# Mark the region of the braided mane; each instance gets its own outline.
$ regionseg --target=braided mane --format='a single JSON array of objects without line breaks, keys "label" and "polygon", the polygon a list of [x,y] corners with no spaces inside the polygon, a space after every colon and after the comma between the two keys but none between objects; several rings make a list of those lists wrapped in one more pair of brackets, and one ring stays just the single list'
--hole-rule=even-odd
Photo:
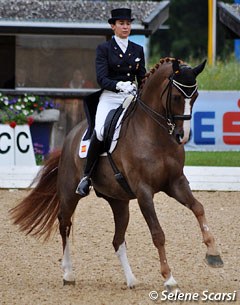
[{"label": "braided mane", "polygon": [[151,68],[149,72],[146,73],[144,79],[143,78],[140,88],[141,90],[145,84],[146,80],[153,74],[154,74],[156,70],[158,70],[161,65],[165,63],[172,63],[176,60],[177,60],[179,64],[183,64],[185,63],[181,60],[175,58],[169,57],[164,57],[166,58],[161,58],[159,61],[159,63],[156,63],[154,67]]}]

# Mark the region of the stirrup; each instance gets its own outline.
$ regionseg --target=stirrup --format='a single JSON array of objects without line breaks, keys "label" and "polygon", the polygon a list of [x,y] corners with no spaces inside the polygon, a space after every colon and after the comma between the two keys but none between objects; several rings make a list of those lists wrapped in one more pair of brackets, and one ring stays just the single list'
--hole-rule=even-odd
[{"label": "stirrup", "polygon": [[91,185],[91,181],[89,177],[88,176],[84,176],[79,183],[75,192],[77,194],[81,195],[83,197],[87,196],[89,194]]}]

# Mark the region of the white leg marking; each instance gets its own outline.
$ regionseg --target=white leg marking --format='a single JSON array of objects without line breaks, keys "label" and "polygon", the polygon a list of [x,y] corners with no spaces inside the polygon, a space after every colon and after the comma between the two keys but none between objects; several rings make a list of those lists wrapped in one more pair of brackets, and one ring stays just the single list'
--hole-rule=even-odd
[{"label": "white leg marking", "polygon": [[69,281],[74,281],[74,277],[72,268],[72,264],[70,254],[69,242],[69,238],[67,236],[66,242],[66,246],[65,246],[63,258],[62,263],[62,267],[64,271],[64,280]]},{"label": "white leg marking", "polygon": [[[183,125],[184,135],[183,140],[182,138],[182,143],[184,143],[184,144],[188,141],[190,132],[190,120],[185,120]],[[190,103],[191,99],[186,98],[185,101],[184,115],[190,115],[191,113],[191,107]]]},{"label": "white leg marking", "polygon": [[180,290],[176,281],[172,275],[172,273],[169,278],[169,279],[164,282],[164,287],[165,287],[167,291],[172,292],[176,294],[179,292],[180,292]]},{"label": "white leg marking", "polygon": [[127,283],[127,285],[129,288],[133,288],[137,283],[137,281],[133,273],[132,272],[131,268],[129,264],[127,256],[126,249],[125,240],[119,247],[119,248],[116,253],[121,263],[122,267],[123,268]]}]

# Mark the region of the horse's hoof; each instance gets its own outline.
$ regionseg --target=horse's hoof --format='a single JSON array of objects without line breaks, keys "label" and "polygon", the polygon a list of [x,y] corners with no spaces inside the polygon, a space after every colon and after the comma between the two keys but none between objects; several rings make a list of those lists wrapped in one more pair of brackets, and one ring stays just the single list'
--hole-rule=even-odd
[{"label": "horse's hoof", "polygon": [[179,287],[176,281],[173,277],[171,273],[169,277],[164,283],[165,290],[167,291],[167,294],[172,293],[175,295],[177,295],[181,292]]},{"label": "horse's hoof", "polygon": [[212,255],[206,254],[205,260],[203,261],[207,262],[205,263],[211,267],[215,268],[219,268],[223,267],[224,264],[220,256],[221,255]]},{"label": "horse's hoof", "polygon": [[137,279],[133,276],[128,282],[127,280],[127,287],[131,289],[135,289],[135,288],[138,283]]},{"label": "horse's hoof", "polygon": [[75,280],[71,281],[66,281],[68,280],[63,279],[63,286],[68,285],[69,285],[75,286],[76,282],[75,284]]},{"label": "horse's hoof", "polygon": [[178,285],[172,285],[174,286],[170,285],[164,285],[165,288],[167,292],[167,294],[171,294],[169,293],[176,295],[178,295],[181,291]]}]

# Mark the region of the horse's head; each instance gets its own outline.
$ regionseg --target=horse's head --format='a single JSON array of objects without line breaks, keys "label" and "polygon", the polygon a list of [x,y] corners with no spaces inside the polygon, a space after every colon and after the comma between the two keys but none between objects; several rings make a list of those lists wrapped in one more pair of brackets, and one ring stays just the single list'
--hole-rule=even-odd
[{"label": "horse's head", "polygon": [[138,100],[143,110],[159,125],[168,130],[169,134],[174,135],[179,144],[188,142],[190,132],[190,122],[193,104],[198,95],[196,78],[203,70],[206,64],[206,60],[194,68],[191,67],[179,60],[170,58],[164,58],[166,59],[161,59],[159,64],[156,64],[155,68],[151,69],[144,79]]},{"label": "horse's head", "polygon": [[169,82],[167,86],[168,87],[165,102],[166,115],[168,120],[169,120],[169,124],[172,124],[174,128],[174,134],[176,137],[178,142],[184,144],[188,141],[190,133],[190,123],[193,105],[198,95],[196,78],[203,70],[206,64],[206,60],[199,65],[193,68],[183,63],[180,63],[179,60],[174,60],[172,63],[172,72],[169,78]]}]

